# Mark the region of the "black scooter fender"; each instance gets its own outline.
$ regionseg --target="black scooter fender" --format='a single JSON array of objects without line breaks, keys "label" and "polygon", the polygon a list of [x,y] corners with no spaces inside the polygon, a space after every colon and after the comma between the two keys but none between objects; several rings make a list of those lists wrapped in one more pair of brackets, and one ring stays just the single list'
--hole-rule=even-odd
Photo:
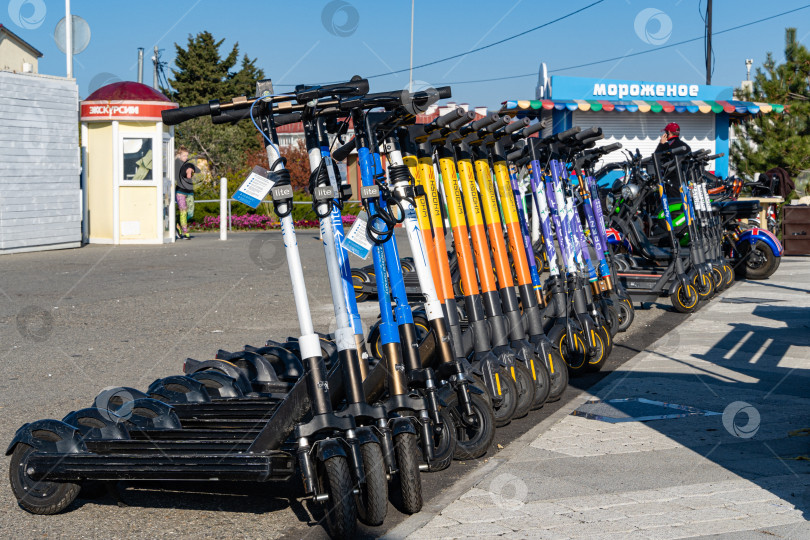
[{"label": "black scooter fender", "polygon": [[341,443],[338,439],[325,439],[317,442],[315,452],[317,459],[322,462],[334,457],[343,457],[348,459],[349,455],[344,446],[345,443]]},{"label": "black scooter fender", "polygon": [[389,420],[389,425],[390,426],[392,438],[403,433],[409,433],[417,435],[416,427],[415,429],[413,422],[418,420],[414,417],[397,417]]},{"label": "black scooter fender", "polygon": [[[22,443],[30,446],[43,453],[83,453],[88,451],[86,446],[78,429],[61,421],[53,419],[45,419],[25,424],[18,429],[6,451],[6,455],[11,455],[14,451],[16,445]],[[53,441],[53,436],[45,436],[46,433],[52,433],[57,435],[59,440]],[[41,435],[39,438],[36,434]]]}]

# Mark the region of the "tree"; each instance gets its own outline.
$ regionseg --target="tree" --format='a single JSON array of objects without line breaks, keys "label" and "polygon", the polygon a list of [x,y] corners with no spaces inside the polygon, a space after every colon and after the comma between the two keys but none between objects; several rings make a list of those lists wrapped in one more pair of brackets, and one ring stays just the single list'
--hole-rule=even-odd
[{"label": "tree", "polygon": [[[239,71],[233,71],[240,56],[237,42],[223,59],[219,50],[225,40],[216,41],[210,32],[204,31],[194,36],[189,35],[185,49],[176,43],[176,69],[171,70],[170,89],[164,89],[165,93],[182,106],[204,103],[214,99],[227,99],[239,95],[254,95],[257,81],[264,78],[264,71],[256,66],[256,60],[243,55]],[[204,157],[209,163],[212,176],[216,178],[244,167],[244,153],[261,147],[253,124],[244,121],[234,125],[212,125],[209,118],[199,118],[178,125],[176,129],[177,144],[187,146],[191,153]]]},{"label": "tree", "polygon": [[731,150],[731,158],[738,172],[751,176],[775,167],[784,167],[793,178],[801,171],[810,168],[810,53],[807,48],[796,41],[796,28],[786,28],[785,62],[777,66],[770,51],[762,69],[757,69],[752,92],[739,91],[745,100],[785,104],[785,114],[763,114],[744,120],[741,125],[742,137],[734,141]]}]

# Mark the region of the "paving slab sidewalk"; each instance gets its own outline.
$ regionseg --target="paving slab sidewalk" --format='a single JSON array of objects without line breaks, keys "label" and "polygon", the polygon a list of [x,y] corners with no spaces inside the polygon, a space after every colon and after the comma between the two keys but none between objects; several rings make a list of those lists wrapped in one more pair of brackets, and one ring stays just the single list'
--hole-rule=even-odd
[{"label": "paving slab sidewalk", "polygon": [[[810,258],[785,258],[776,274],[765,282],[741,281],[583,395],[507,447],[485,467],[463,479],[441,499],[389,532],[386,537],[419,539],[478,537],[549,538],[680,538],[715,535],[731,538],[808,538],[810,509]],[[647,421],[632,420],[645,415],[665,418]]]}]

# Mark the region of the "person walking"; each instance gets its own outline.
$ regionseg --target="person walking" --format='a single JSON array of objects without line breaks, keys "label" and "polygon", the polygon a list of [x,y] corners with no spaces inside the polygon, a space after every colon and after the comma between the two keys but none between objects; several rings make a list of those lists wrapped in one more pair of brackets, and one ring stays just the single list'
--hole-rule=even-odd
[{"label": "person walking", "polygon": [[194,181],[193,177],[195,173],[199,172],[198,168],[188,160],[188,149],[182,145],[177,151],[175,160],[176,184],[176,202],[180,217],[179,222],[176,226],[177,239],[191,239],[188,230],[188,220],[193,219],[194,211]]}]

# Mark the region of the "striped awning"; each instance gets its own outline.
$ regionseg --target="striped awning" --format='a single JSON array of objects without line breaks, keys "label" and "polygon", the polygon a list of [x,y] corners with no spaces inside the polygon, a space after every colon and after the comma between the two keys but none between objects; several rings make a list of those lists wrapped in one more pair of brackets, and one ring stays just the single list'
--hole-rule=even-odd
[{"label": "striped awning", "polygon": [[672,113],[719,113],[724,112],[734,115],[748,115],[773,112],[781,114],[784,110],[784,105],[760,102],[734,101],[667,101],[661,100],[653,101],[643,100],[621,101],[597,100],[511,100],[503,102],[501,111],[506,112],[511,111],[515,112],[524,111],[528,112],[541,110],[598,111]]}]

